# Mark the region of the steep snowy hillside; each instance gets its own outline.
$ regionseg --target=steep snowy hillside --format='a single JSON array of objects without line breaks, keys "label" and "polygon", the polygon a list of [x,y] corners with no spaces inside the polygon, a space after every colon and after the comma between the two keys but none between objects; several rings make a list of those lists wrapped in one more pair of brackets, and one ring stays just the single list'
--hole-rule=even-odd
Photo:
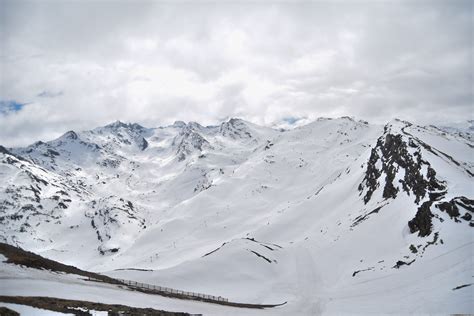
[{"label": "steep snowy hillside", "polygon": [[[344,117],[337,119],[319,119],[309,124],[289,130],[276,130],[234,118],[217,126],[179,122],[165,127],[151,128],[118,122],[86,132],[68,132],[56,140],[47,143],[39,142],[25,148],[0,148],[0,228],[2,240],[59,261],[117,277],[190,291],[221,295],[231,300],[252,303],[289,303],[275,310],[248,311],[241,314],[288,314],[410,312],[473,313],[473,268],[474,163],[472,133],[467,129],[416,125],[395,119],[384,126]],[[215,309],[211,313],[222,314],[226,309]]]}]

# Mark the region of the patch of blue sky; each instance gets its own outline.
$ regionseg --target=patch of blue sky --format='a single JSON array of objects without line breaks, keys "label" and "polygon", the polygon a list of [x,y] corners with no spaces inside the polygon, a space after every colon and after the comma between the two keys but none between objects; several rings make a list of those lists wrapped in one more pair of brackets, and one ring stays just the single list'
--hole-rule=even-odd
[{"label": "patch of blue sky", "polygon": [[17,101],[13,100],[0,100],[0,114],[3,115],[7,115],[13,113],[18,112],[22,110],[26,104],[27,103],[21,103]]},{"label": "patch of blue sky", "polygon": [[296,122],[300,120],[300,118],[292,117],[285,117],[284,119],[283,117],[283,121],[291,125],[295,124]]}]

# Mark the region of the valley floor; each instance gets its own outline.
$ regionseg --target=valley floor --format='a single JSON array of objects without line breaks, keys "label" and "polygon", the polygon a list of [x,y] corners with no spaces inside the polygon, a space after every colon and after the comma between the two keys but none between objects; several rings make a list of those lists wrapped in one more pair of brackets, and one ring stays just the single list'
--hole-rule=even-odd
[{"label": "valley floor", "polygon": [[[345,287],[321,288],[316,271],[301,268],[315,260],[306,252],[302,251],[298,256],[299,272],[294,284],[286,284],[289,288],[294,287],[297,292],[284,306],[266,309],[253,309],[222,306],[204,302],[184,300],[142,293],[128,289],[123,286],[99,282],[92,282],[83,276],[34,268],[8,263],[5,257],[0,258],[0,294],[0,305],[15,309],[20,307],[11,304],[23,304],[46,309],[51,305],[45,302],[36,305],[31,302],[42,301],[36,297],[47,297],[60,299],[61,306],[80,307],[90,310],[100,311],[118,304],[129,311],[135,308],[152,308],[147,315],[173,315],[180,312],[207,315],[276,315],[367,314],[393,313],[398,314],[427,314],[470,313],[473,309],[472,283],[464,284],[473,268],[472,260],[467,260],[465,255],[472,247],[472,242],[426,261],[423,266],[414,266],[400,275],[399,270],[381,277],[350,278]],[[122,270],[108,273],[111,276],[119,276],[132,278],[136,280],[147,279],[153,280],[155,273],[150,271]],[[37,315],[33,310],[22,307],[25,315]],[[444,273],[439,272],[439,266],[444,266]],[[252,293],[247,293],[248,300],[252,300]],[[173,313],[158,314],[159,310]],[[54,306],[59,306],[57,301]]]}]

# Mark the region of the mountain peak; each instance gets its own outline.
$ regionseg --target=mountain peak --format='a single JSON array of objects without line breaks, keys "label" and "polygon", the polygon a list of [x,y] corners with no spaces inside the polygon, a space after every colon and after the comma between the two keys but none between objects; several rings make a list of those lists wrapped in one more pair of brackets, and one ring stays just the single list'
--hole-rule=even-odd
[{"label": "mountain peak", "polygon": [[230,118],[228,122],[231,124],[239,123],[243,123],[246,122],[242,119],[238,118]]},{"label": "mountain peak", "polygon": [[198,129],[198,130],[203,128],[204,127],[200,124],[196,122],[192,121],[188,123],[188,127],[189,126],[194,129]]},{"label": "mountain peak", "polygon": [[66,139],[70,139],[74,140],[78,139],[78,137],[77,133],[71,130],[67,132],[60,137],[61,138]]},{"label": "mountain peak", "polygon": [[178,120],[180,121],[176,121],[170,126],[174,127],[181,128],[186,126],[186,123],[183,121]]},{"label": "mountain peak", "polygon": [[237,118],[230,118],[229,121],[221,123],[219,131],[224,136],[228,136],[235,139],[238,138],[252,138],[252,135],[248,127],[247,122],[241,119]]},{"label": "mountain peak", "polygon": [[395,133],[396,134],[401,133],[404,128],[408,127],[413,125],[413,124],[407,121],[402,120],[397,118],[394,118],[387,123],[384,128],[385,132]]},{"label": "mountain peak", "polygon": [[394,118],[388,122],[390,123],[388,124],[395,124],[408,126],[412,126],[413,124],[411,122],[398,118]]},{"label": "mountain peak", "polygon": [[109,124],[105,125],[105,127],[114,128],[122,127],[126,127],[127,125],[127,124],[119,120],[117,120]]},{"label": "mountain peak", "polygon": [[146,128],[141,125],[137,123],[125,123],[119,120],[116,121],[105,126],[103,127],[110,129],[117,129],[122,128],[134,130],[143,130]]}]

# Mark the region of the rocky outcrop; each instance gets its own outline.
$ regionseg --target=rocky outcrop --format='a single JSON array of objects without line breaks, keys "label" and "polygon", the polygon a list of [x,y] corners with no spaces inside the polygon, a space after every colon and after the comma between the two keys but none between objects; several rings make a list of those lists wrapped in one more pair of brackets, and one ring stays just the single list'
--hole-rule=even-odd
[{"label": "rocky outcrop", "polygon": [[419,237],[424,237],[430,235],[432,230],[432,221],[433,215],[431,211],[431,207],[433,203],[432,201],[426,201],[419,207],[416,214],[414,218],[408,222],[408,225],[411,233],[419,232]]},{"label": "rocky outcrop", "polygon": [[106,147],[113,150],[113,146],[135,146],[141,150],[145,150],[148,146],[148,142],[145,138],[148,129],[136,123],[124,123],[119,120],[104,127],[94,130],[95,132],[100,134],[107,135],[109,141]]},{"label": "rocky outcrop", "polygon": [[243,120],[233,118],[226,122],[225,122],[220,125],[219,132],[221,135],[232,138],[233,139],[252,139],[253,137],[248,127]]},{"label": "rocky outcrop", "polygon": [[[459,196],[461,197],[456,197],[448,201],[443,202],[436,205],[437,208],[442,211],[447,213],[451,218],[458,222],[460,222],[459,218],[469,222],[472,218],[474,211],[474,200],[468,198],[463,196]],[[461,212],[463,214],[461,217]]]},{"label": "rocky outcrop", "polygon": [[85,213],[86,217],[90,218],[90,224],[96,233],[99,244],[98,250],[101,255],[117,253],[120,248],[116,246],[114,240],[121,226],[126,224],[129,228],[131,223],[136,229],[138,231],[145,228],[145,220],[139,214],[139,210],[137,210],[132,202],[124,199],[111,196],[110,197],[92,201],[88,204],[89,208]]},{"label": "rocky outcrop", "polygon": [[173,146],[177,146],[176,153],[179,162],[185,160],[187,156],[191,155],[195,151],[199,153],[206,147],[212,148],[209,142],[202,136],[197,132],[190,126],[186,125],[174,139],[173,142]]},{"label": "rocky outcrop", "polygon": [[360,193],[365,192],[364,201],[367,204],[378,187],[383,186],[382,198],[387,199],[395,199],[402,189],[406,194],[414,196],[417,204],[427,196],[427,192],[436,192],[446,190],[446,184],[436,178],[436,171],[433,169],[428,161],[423,160],[420,148],[410,138],[406,139],[402,134],[393,134],[390,130],[386,125],[384,134],[379,138],[376,145],[372,150],[367,165],[365,176],[359,187]]},{"label": "rocky outcrop", "polygon": [[[433,218],[437,217],[436,212],[446,212],[453,221],[460,222],[460,218],[474,226],[471,222],[474,203],[471,199],[464,197],[456,197],[449,201],[444,200],[447,193],[447,184],[437,178],[437,173],[428,160],[423,159],[422,149],[438,155],[439,151],[433,148],[404,130],[412,125],[407,122],[397,121],[398,126],[394,129],[391,124],[386,125],[382,136],[378,138],[376,145],[372,148],[363,180],[358,187],[366,205],[373,199],[374,192],[382,190],[381,195],[384,200],[395,199],[402,192],[414,199],[415,204],[419,205],[413,218],[407,223],[411,233],[417,233],[421,237],[429,236],[432,232]],[[363,216],[358,216],[354,225],[365,219],[375,212],[371,212]],[[455,161],[451,156],[449,161]],[[460,209],[464,210],[462,215]],[[377,208],[377,212],[381,209]]]},{"label": "rocky outcrop", "polygon": [[62,137],[63,138],[68,139],[75,140],[79,138],[77,134],[73,131],[69,131],[65,133]]}]

